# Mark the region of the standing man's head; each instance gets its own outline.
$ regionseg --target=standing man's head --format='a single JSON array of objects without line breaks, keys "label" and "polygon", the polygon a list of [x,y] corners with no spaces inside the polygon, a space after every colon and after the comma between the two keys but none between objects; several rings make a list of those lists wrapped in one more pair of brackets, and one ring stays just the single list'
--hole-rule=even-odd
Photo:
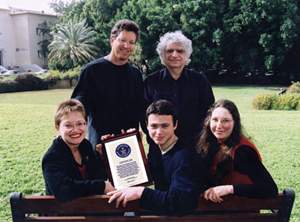
[{"label": "standing man's head", "polygon": [[128,62],[129,57],[131,56],[134,51],[135,47],[135,45],[139,37],[139,28],[137,24],[131,20],[123,19],[124,20],[119,20],[113,27],[111,31],[110,38],[111,51],[109,55],[108,56],[110,61],[115,64],[118,65],[122,65]]},{"label": "standing man's head", "polygon": [[168,147],[176,142],[177,138],[175,134],[175,131],[177,127],[177,118],[174,107],[172,103],[166,100],[159,100],[154,102],[147,108],[146,115],[146,122],[148,131],[151,138],[160,148],[163,151],[167,149]]},{"label": "standing man's head", "polygon": [[192,44],[191,40],[186,37],[181,31],[176,31],[174,32],[169,32],[165,34],[161,37],[156,49],[156,50],[160,57],[161,63],[167,67],[169,71],[175,70],[178,69],[182,71],[182,70],[190,61],[190,57],[192,53]]}]

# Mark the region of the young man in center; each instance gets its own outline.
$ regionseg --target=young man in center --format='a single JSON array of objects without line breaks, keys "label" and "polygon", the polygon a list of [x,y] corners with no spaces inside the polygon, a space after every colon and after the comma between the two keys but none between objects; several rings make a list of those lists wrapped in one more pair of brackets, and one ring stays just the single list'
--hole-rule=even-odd
[{"label": "young man in center", "polygon": [[168,100],[158,100],[150,105],[146,112],[146,123],[150,138],[157,144],[161,155],[157,156],[156,160],[160,167],[156,171],[152,171],[151,173],[154,179],[155,190],[143,186],[131,187],[107,193],[110,195],[109,204],[116,200],[116,207],[122,204],[124,208],[128,201],[136,200],[140,199],[140,205],[145,209],[167,214],[181,214],[190,210],[196,207],[198,198],[200,192],[199,185],[195,179],[196,178],[193,174],[195,171],[192,164],[193,160],[193,153],[192,149],[187,149],[181,145],[180,139],[174,134],[178,124],[174,107]]}]

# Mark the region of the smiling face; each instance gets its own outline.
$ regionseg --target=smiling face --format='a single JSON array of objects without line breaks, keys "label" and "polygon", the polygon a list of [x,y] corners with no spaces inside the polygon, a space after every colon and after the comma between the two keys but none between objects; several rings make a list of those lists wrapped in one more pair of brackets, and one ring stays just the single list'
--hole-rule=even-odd
[{"label": "smiling face", "polygon": [[234,121],[232,116],[230,112],[225,108],[221,107],[217,107],[217,108],[213,110],[210,120],[210,129],[213,134],[217,139],[220,142],[224,142],[231,134],[233,130],[234,126]]},{"label": "smiling face", "polygon": [[166,115],[150,114],[148,117],[148,121],[147,128],[150,136],[153,141],[159,146],[162,151],[166,150],[171,144],[175,142],[176,139],[175,130],[178,124],[174,125],[172,115]]},{"label": "smiling face", "polygon": [[188,58],[183,45],[180,43],[178,43],[174,42],[176,43],[171,43],[167,44],[164,54],[164,63],[166,67],[170,70],[177,69],[183,69],[184,67],[187,63]]},{"label": "smiling face", "polygon": [[121,31],[117,36],[113,37],[112,36],[110,40],[111,48],[111,61],[117,65],[121,65],[127,63],[129,58],[132,54],[134,52],[136,40],[137,40],[137,37],[135,33],[130,31]]},{"label": "smiling face", "polygon": [[71,148],[78,147],[85,137],[87,129],[86,122],[82,113],[77,111],[73,111],[65,115],[61,118],[61,121],[57,129],[59,134],[67,145]]}]

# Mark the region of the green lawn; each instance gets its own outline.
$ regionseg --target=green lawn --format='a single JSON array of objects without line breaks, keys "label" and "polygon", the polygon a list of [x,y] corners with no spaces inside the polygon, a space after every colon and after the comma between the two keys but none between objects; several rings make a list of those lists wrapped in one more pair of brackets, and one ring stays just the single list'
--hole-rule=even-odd
[{"label": "green lawn", "polygon": [[[55,135],[53,123],[53,116],[57,105],[61,101],[70,97],[71,90],[50,90],[48,91],[42,91],[4,94],[0,94],[0,187],[0,221],[10,221],[9,193],[15,191],[20,191],[27,194],[36,193],[44,193],[44,188],[43,179],[41,173],[41,158],[49,146]],[[250,87],[214,87],[214,92],[217,98],[227,98],[236,102],[240,110],[244,127],[247,133],[253,137],[262,154],[263,160],[266,166],[273,176],[278,185],[280,190],[287,187],[292,187],[298,195],[300,192],[300,141],[299,137],[300,127],[300,111],[261,111],[253,110],[251,103],[254,96],[263,92],[275,92],[276,88]],[[298,197],[295,204],[291,221],[295,222],[300,220],[300,200]]]}]

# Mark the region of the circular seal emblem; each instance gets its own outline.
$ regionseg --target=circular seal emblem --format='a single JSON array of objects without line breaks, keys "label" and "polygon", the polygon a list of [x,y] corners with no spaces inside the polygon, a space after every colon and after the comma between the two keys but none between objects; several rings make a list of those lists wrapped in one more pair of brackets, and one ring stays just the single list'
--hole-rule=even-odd
[{"label": "circular seal emblem", "polygon": [[115,151],[116,155],[121,158],[125,158],[126,157],[131,153],[131,149],[129,145],[125,144],[121,144],[119,145],[118,145]]}]

